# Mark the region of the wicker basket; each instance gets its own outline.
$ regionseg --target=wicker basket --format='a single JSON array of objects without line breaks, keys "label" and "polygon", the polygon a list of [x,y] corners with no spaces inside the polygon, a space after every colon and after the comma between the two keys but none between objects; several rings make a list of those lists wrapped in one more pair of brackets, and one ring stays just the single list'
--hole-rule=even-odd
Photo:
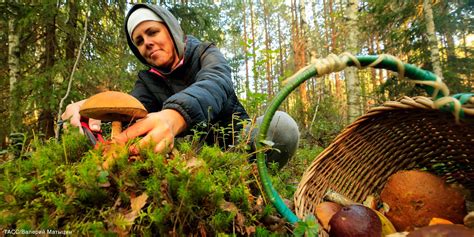
[{"label": "wicker basket", "polygon": [[294,197],[296,214],[300,219],[309,214],[314,214],[316,205],[323,201],[324,194],[330,189],[344,195],[357,202],[362,202],[368,195],[380,193],[388,177],[395,172],[406,169],[424,169],[440,176],[450,183],[455,182],[460,184],[472,193],[474,189],[474,98],[470,97],[462,107],[464,112],[464,117],[458,124],[452,113],[433,109],[433,101],[426,97],[419,97],[411,98],[405,97],[398,101],[385,103],[382,107],[373,108],[346,128],[335,139],[313,162],[304,173]]},{"label": "wicker basket", "polygon": [[357,202],[362,202],[369,195],[379,194],[389,176],[400,170],[413,169],[425,169],[444,178],[448,182],[459,184],[460,188],[467,193],[468,205],[472,199],[470,195],[474,190],[474,94],[461,94],[450,96],[449,89],[439,76],[410,64],[405,64],[392,55],[361,55],[355,56],[349,53],[338,55],[330,54],[326,58],[316,59],[293,75],[283,81],[285,85],[269,104],[260,127],[256,145],[258,150],[263,150],[269,125],[278,107],[289,94],[308,79],[340,71],[347,67],[355,66],[361,69],[367,67],[379,68],[397,72],[399,79],[407,78],[411,82],[424,89],[432,99],[426,97],[404,98],[396,102],[387,102],[383,106],[374,108],[350,125],[313,161],[304,174],[294,195],[295,213],[285,204],[273,186],[266,167],[264,152],[257,152],[257,164],[262,185],[268,198],[283,217],[293,224],[303,219],[309,214],[314,214],[316,205],[323,201],[324,195],[330,190],[335,191]]}]

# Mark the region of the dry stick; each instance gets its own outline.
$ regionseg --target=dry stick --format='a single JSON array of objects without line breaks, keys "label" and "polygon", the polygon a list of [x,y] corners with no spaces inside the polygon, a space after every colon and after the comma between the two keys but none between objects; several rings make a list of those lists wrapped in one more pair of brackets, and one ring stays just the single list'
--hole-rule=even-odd
[{"label": "dry stick", "polygon": [[84,29],[84,34],[79,46],[78,53],[70,76],[66,93],[60,102],[59,107],[57,119],[56,139],[59,139],[60,126],[62,125],[60,123],[62,111],[62,107],[65,100],[68,96],[70,92],[72,84],[73,78],[74,73],[77,67],[78,62],[81,55],[82,48],[86,38],[87,34],[88,18],[90,13],[89,11],[86,15]]},{"label": "dry stick", "polygon": [[311,128],[312,128],[315,121],[315,119],[318,113],[319,109],[320,102],[321,98],[321,96],[318,96],[317,106],[316,106],[314,114],[309,128],[309,129],[311,135]]}]

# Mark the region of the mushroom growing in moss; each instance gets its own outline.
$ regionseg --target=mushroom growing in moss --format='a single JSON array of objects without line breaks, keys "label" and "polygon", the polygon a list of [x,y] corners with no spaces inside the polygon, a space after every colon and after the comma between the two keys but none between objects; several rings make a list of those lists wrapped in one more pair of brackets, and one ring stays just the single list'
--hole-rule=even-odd
[{"label": "mushroom growing in moss", "polygon": [[111,138],[113,138],[122,131],[122,122],[128,122],[145,117],[148,112],[144,107],[137,99],[130,95],[125,93],[113,91],[107,91],[95,95],[86,100],[86,102],[81,106],[80,115],[86,117],[108,122],[108,121],[112,122],[112,127]]}]

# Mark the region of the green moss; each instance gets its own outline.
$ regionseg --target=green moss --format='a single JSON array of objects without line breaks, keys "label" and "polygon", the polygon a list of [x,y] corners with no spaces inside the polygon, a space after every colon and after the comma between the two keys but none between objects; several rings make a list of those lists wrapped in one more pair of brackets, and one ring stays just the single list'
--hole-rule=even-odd
[{"label": "green moss", "polygon": [[[150,149],[143,149],[136,161],[129,161],[128,146],[114,148],[116,160],[107,171],[101,167],[106,159],[103,154],[105,147],[92,150],[84,136],[73,132],[64,135],[60,142],[52,140],[46,142],[34,141],[31,158],[22,157],[0,164],[0,229],[18,228],[70,230],[75,235],[107,236],[117,234],[121,231],[129,235],[148,236],[152,234],[167,235],[174,233],[180,236],[194,235],[204,231],[209,235],[226,234],[245,235],[245,227],[255,227],[258,233],[270,233],[262,223],[261,219],[266,215],[278,215],[270,204],[259,204],[262,208],[254,208],[261,193],[258,176],[255,172],[255,165],[247,162],[248,154],[224,151],[217,147],[195,146],[195,140],[176,144],[179,151],[170,156],[156,154]],[[285,183],[292,174],[280,174],[273,180],[276,186],[285,188]],[[147,198],[137,202],[139,196],[145,193]]]}]

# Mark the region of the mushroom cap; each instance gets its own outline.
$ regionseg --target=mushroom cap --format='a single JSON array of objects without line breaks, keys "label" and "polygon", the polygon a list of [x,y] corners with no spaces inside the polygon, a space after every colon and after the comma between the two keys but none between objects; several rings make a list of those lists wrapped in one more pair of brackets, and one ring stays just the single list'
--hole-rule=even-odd
[{"label": "mushroom cap", "polygon": [[113,91],[107,91],[92,96],[84,102],[79,112],[81,116],[96,119],[103,121],[129,121],[142,118],[146,116],[148,112],[144,107],[137,99],[130,95],[125,93]]},{"label": "mushroom cap", "polygon": [[359,204],[354,204],[347,206],[343,207],[337,212],[332,216],[329,222],[329,236],[334,237],[378,237],[382,236],[382,225],[381,221],[375,211],[369,208]]},{"label": "mushroom cap", "polygon": [[317,219],[321,224],[325,230],[328,230],[329,224],[330,219],[340,210],[342,209],[342,206],[336,203],[332,202],[322,202],[317,205],[315,209]]},{"label": "mushroom cap", "polygon": [[390,176],[380,195],[382,201],[389,205],[389,210],[386,215],[398,231],[411,231],[417,228],[428,225],[430,221],[433,217],[446,219],[452,222],[461,224],[466,213],[464,196],[461,193],[446,184],[444,180],[437,176],[426,171],[414,170],[402,170]]},{"label": "mushroom cap", "polygon": [[406,236],[409,237],[434,237],[432,236],[441,237],[450,237],[454,236],[459,237],[470,237],[474,236],[474,230],[458,224],[437,224],[439,225],[426,226],[411,232]]}]

